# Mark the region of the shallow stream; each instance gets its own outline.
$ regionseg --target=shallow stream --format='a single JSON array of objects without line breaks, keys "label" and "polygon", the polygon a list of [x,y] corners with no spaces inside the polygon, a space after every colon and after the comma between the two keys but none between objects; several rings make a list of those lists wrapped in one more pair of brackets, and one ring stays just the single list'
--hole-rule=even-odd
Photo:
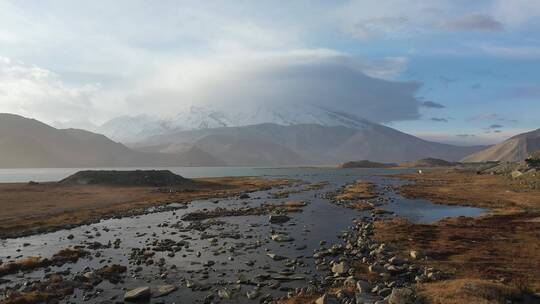
[{"label": "shallow stream", "polygon": [[[396,179],[380,176],[385,173],[396,173],[396,170],[368,169],[285,168],[279,169],[247,168],[228,169],[217,168],[213,171],[207,168],[199,172],[195,169],[170,168],[173,172],[189,177],[236,175],[255,175],[273,178],[289,178],[302,180],[306,183],[293,186],[289,198],[273,198],[272,194],[281,189],[250,193],[250,198],[244,199],[234,198],[191,202],[186,208],[174,204],[159,211],[139,216],[105,220],[94,224],[56,232],[14,239],[0,240],[0,259],[6,261],[32,256],[50,257],[61,249],[72,246],[87,246],[95,241],[105,245],[118,239],[119,246],[91,250],[91,258],[82,258],[76,263],[46,269],[51,273],[69,269],[71,274],[82,273],[112,264],[119,264],[129,267],[125,279],[116,285],[103,281],[90,292],[77,290],[75,294],[65,299],[64,303],[76,302],[99,303],[106,301],[121,301],[126,289],[142,286],[155,287],[166,284],[178,285],[178,290],[165,297],[154,299],[150,302],[179,303],[203,302],[207,294],[217,294],[217,290],[226,290],[231,297],[229,301],[237,303],[258,303],[260,299],[248,299],[246,294],[253,291],[259,283],[258,298],[268,294],[275,296],[285,296],[288,290],[306,285],[307,281],[314,280],[325,274],[316,269],[312,256],[314,250],[326,243],[336,243],[341,233],[355,219],[369,214],[344,208],[325,199],[324,195],[358,179],[374,182],[383,193],[385,203],[380,208],[392,211],[397,216],[403,216],[414,222],[432,222],[448,216],[478,216],[485,210],[468,207],[436,205],[424,200],[405,199],[394,192],[390,187],[404,182]],[[192,230],[189,222],[181,220],[182,215],[189,212],[215,208],[255,207],[265,202],[280,203],[288,200],[301,200],[309,203],[301,212],[288,214],[293,219],[283,224],[269,224],[268,215],[226,217],[203,221],[204,227]],[[188,244],[176,250],[173,255],[170,251],[156,252],[153,265],[135,265],[130,256],[135,248],[144,249],[166,239],[176,242],[183,241]],[[0,289],[44,278],[44,268],[32,272],[2,277],[10,281],[0,284]],[[40,179],[31,174],[23,178],[24,172],[10,171],[11,177],[17,176],[17,181],[40,180],[53,180],[58,172],[48,173],[40,170]],[[277,242],[270,239],[271,235],[278,232],[295,239],[289,242]],[[330,183],[321,189],[309,189],[307,185],[325,181]],[[269,257],[267,253],[274,253],[287,259],[277,261]],[[15,181],[4,175],[4,181]],[[193,283],[199,288],[186,288]]]}]

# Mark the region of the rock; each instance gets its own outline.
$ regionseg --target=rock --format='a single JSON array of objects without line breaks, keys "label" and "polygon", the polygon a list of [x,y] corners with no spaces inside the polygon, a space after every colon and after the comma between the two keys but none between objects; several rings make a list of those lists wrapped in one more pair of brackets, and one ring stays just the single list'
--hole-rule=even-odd
[{"label": "rock", "polygon": [[356,284],[358,292],[361,293],[365,293],[369,292],[372,288],[372,286],[369,282],[362,280],[358,280]]},{"label": "rock", "polygon": [[382,289],[378,291],[378,295],[383,296],[381,297],[386,297],[391,294],[393,290],[389,288],[382,288]]},{"label": "rock", "polygon": [[339,304],[339,303],[338,299],[334,296],[329,294],[324,294],[324,295],[318,298],[315,302],[315,304]]},{"label": "rock", "polygon": [[163,286],[159,286],[156,294],[154,294],[154,297],[162,297],[167,295],[177,290],[177,287],[174,285],[161,285]]},{"label": "rock", "polygon": [[411,250],[409,254],[412,259],[419,259],[420,257],[420,255],[418,251],[414,250]]},{"label": "rock", "polygon": [[130,290],[125,293],[124,298],[125,301],[136,301],[149,298],[151,295],[151,291],[150,287],[146,286],[147,287],[141,287]]},{"label": "rock", "polygon": [[348,276],[343,283],[343,287],[347,289],[354,289],[356,285],[356,281],[354,277],[352,276]]},{"label": "rock", "polygon": [[272,223],[284,223],[289,221],[290,219],[291,218],[286,215],[270,215],[269,218],[269,222]]},{"label": "rock", "polygon": [[268,253],[267,256],[268,256],[272,259],[276,261],[284,260],[287,258],[283,256],[282,256],[272,253]]},{"label": "rock", "polygon": [[381,266],[377,264],[373,264],[368,267],[368,270],[373,273],[383,273],[385,271],[384,267]]},{"label": "rock", "polygon": [[258,289],[256,289],[252,291],[248,291],[246,294],[246,297],[251,300],[256,299],[260,294]]},{"label": "rock", "polygon": [[221,299],[230,300],[231,298],[231,294],[229,290],[225,289],[221,289],[218,291],[218,295]]},{"label": "rock", "polygon": [[97,276],[94,272],[90,271],[89,272],[85,272],[83,275],[83,277],[89,280],[93,280],[97,278]]},{"label": "rock", "polygon": [[413,290],[409,288],[394,288],[391,293],[388,299],[388,303],[391,304],[414,304],[415,302],[415,295]]},{"label": "rock", "polygon": [[271,239],[277,242],[290,242],[294,240],[294,239],[287,235],[279,234],[273,234],[271,237]]},{"label": "rock", "polygon": [[244,193],[240,195],[239,198],[240,199],[246,199],[250,198],[249,194],[245,193]]},{"label": "rock", "polygon": [[405,261],[396,256],[394,256],[388,260],[388,262],[394,265],[398,265],[397,266],[401,265],[405,263]]},{"label": "rock", "polygon": [[332,267],[332,271],[335,275],[339,275],[340,276],[346,273],[350,269],[345,261],[343,261],[339,263],[335,263]]},{"label": "rock", "polygon": [[513,178],[517,178],[523,175],[523,173],[517,170],[515,170],[511,172],[511,177]]},{"label": "rock", "polygon": [[211,260],[208,261],[204,263],[203,264],[204,267],[210,267],[216,264],[215,263],[215,262]]}]

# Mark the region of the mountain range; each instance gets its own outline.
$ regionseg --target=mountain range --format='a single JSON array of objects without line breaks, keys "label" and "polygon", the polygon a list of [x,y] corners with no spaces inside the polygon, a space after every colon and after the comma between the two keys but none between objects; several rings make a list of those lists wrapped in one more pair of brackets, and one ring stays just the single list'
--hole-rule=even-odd
[{"label": "mountain range", "polygon": [[350,128],[342,126],[325,126],[314,124],[302,124],[286,126],[268,123],[248,126],[183,131],[153,137],[130,147],[139,151],[169,153],[183,153],[195,148],[205,152],[205,157],[209,156],[226,164],[235,166],[272,165],[324,165],[341,163],[350,160],[367,159],[380,162],[399,162],[428,157],[433,157],[451,160],[458,160],[467,155],[484,148],[483,146],[465,147],[429,142],[385,126],[369,122],[364,120],[362,128]]},{"label": "mountain range", "polygon": [[147,137],[184,131],[253,125],[264,123],[272,123],[286,126],[302,124],[316,124],[324,126],[341,126],[349,128],[362,128],[366,126],[365,120],[350,114],[317,106],[304,104],[290,104],[285,107],[273,105],[259,105],[254,108],[245,109],[241,107],[221,110],[204,106],[185,106],[176,113],[168,117],[154,117],[149,115],[127,116],[122,116],[111,119],[100,126],[93,127],[92,131],[103,134],[114,140],[125,142],[137,142]]},{"label": "mountain range", "polygon": [[[57,129],[36,120],[10,114],[0,114],[0,167],[148,167],[171,166],[281,166],[304,165],[333,165],[351,160],[366,159],[383,162],[399,162],[429,157],[457,160],[485,148],[481,146],[471,147],[462,147],[426,141],[388,127],[357,118],[351,119],[348,123],[354,124],[356,128],[341,126],[328,126],[317,124],[302,124],[280,125],[273,123],[258,124],[238,127],[204,128],[196,130],[169,132],[159,135],[152,136],[128,146],[114,141],[103,135],[77,129]],[[346,115],[341,114],[340,119],[346,119]]]},{"label": "mountain range", "polygon": [[540,129],[538,129],[533,131],[517,135],[506,140],[498,144],[465,157],[462,161],[465,162],[474,162],[497,161],[507,161],[511,162],[522,161],[532,154],[540,150]]}]

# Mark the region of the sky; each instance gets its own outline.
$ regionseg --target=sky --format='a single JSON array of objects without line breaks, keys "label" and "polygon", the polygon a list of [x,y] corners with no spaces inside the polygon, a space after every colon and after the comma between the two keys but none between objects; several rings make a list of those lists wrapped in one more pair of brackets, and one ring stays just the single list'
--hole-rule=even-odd
[{"label": "sky", "polygon": [[289,1],[121,1],[12,1],[0,0],[0,112],[14,113],[52,123],[78,127],[101,124],[117,116],[146,114],[158,117],[170,116],[187,105],[204,105],[224,109],[270,104],[286,107],[294,103],[307,103],[347,112],[427,139],[456,144],[491,144],[540,126],[540,2],[536,0],[471,0]]}]

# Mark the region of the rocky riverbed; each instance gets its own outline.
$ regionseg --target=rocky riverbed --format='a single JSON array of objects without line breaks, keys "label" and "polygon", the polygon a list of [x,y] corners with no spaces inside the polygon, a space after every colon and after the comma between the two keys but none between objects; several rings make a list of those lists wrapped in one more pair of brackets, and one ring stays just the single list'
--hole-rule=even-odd
[{"label": "rocky riverbed", "polygon": [[[320,303],[373,303],[399,297],[405,299],[414,297],[407,288],[412,282],[437,279],[441,274],[435,270],[423,268],[415,263],[416,255],[402,256],[393,251],[391,244],[378,243],[371,238],[374,218],[404,215],[413,221],[427,221],[440,218],[445,209],[425,201],[403,199],[391,190],[396,180],[378,177],[362,171],[298,169],[287,171],[286,177],[306,181],[286,188],[259,191],[227,198],[194,201],[189,204],[172,204],[132,216],[108,219],[101,222],[45,234],[2,240],[0,244],[0,300],[5,303],[59,302],[64,303],[113,303],[127,301],[142,301],[154,303],[196,302],[201,303],[231,302],[238,303],[264,303],[302,296],[317,298],[326,293]],[[332,199],[332,195],[361,178],[373,184],[378,195],[363,199],[385,212],[350,209]],[[460,209],[464,216],[476,210]],[[76,255],[65,255],[73,251],[81,252]],[[32,260],[37,263],[19,263]]]}]

